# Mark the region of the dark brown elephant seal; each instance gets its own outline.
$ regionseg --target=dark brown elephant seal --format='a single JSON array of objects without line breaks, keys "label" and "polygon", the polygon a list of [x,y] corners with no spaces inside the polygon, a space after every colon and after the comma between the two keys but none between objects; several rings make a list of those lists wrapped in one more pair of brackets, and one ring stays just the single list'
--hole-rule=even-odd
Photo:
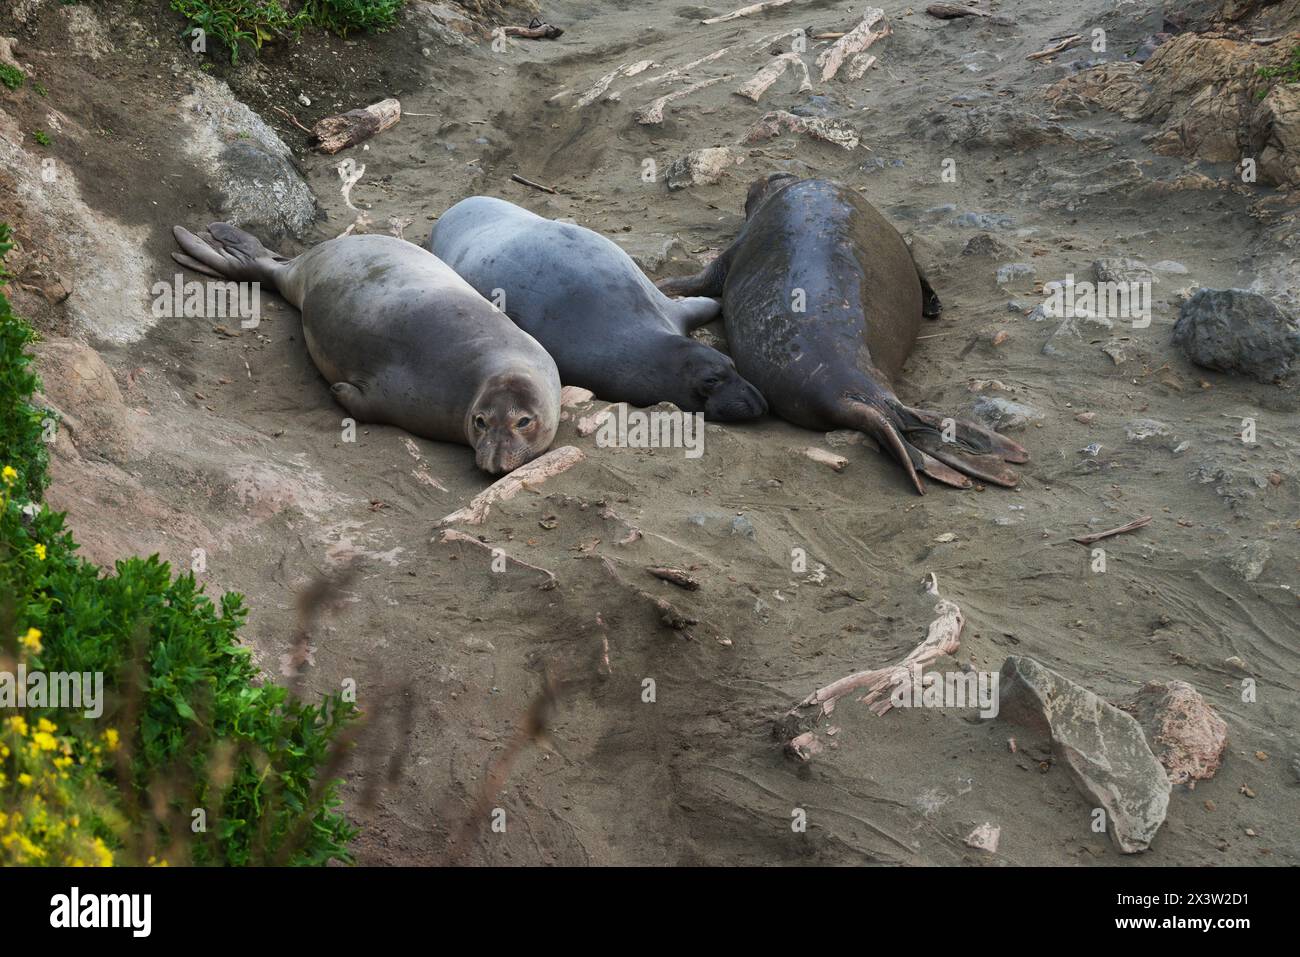
[{"label": "dark brown elephant seal", "polygon": [[253,236],[223,222],[210,225],[206,241],[178,226],[173,232],[184,253],[172,253],[179,263],[200,272],[227,280],[265,282],[301,311],[307,350],[338,401],[357,421],[389,424],[429,439],[467,444],[474,449],[477,467],[493,474],[507,473],[545,452],[553,440],[560,416],[560,380],[554,361],[538,342],[519,328],[434,255],[409,242],[391,236],[361,235],[331,239],[290,260],[271,252]]},{"label": "dark brown elephant seal", "polygon": [[729,347],[739,373],[759,388],[774,413],[797,425],[818,430],[849,428],[871,435],[904,467],[919,493],[925,490],[918,472],[955,487],[971,487],[967,475],[1002,486],[1016,485],[1019,476],[1004,464],[1029,460],[1022,446],[982,426],[902,404],[891,386],[915,343],[923,316],[937,316],[941,303],[918,269],[904,240],[889,222],[854,190],[828,182],[777,174],[753,183],[746,199],[746,223],[735,242],[699,276],[664,281],[659,288],[671,295],[721,296]]}]

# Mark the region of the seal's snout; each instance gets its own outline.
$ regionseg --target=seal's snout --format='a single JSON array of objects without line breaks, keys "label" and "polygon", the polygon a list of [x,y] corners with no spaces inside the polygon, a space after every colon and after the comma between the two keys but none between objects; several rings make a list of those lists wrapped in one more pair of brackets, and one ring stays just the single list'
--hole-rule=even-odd
[{"label": "seal's snout", "polygon": [[717,421],[734,421],[752,419],[767,414],[768,404],[757,388],[734,372],[706,399],[704,411],[706,419]]}]

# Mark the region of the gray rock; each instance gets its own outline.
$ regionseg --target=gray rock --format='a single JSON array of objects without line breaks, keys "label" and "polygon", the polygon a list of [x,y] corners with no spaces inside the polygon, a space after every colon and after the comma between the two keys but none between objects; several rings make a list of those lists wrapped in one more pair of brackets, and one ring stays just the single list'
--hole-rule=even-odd
[{"label": "gray rock", "polygon": [[1150,283],[1154,281],[1152,269],[1139,260],[1117,257],[1097,259],[1092,265],[1097,282],[1107,282],[1126,283],[1141,282]]},{"label": "gray rock", "polygon": [[752,522],[746,517],[742,515],[734,517],[731,524],[731,531],[733,535],[737,534],[752,540],[756,538],[756,530]]},{"label": "gray rock", "polygon": [[1005,263],[997,269],[996,280],[1000,285],[1031,278],[1036,274],[1036,268],[1030,263]]},{"label": "gray rock", "polygon": [[989,233],[985,232],[972,237],[965,245],[962,251],[962,256],[976,256],[994,258],[1006,260],[1015,256],[1017,252],[1015,248],[1006,242]]},{"label": "gray rock", "polygon": [[1032,406],[1000,397],[982,396],[974,403],[974,414],[996,431],[1019,429],[1033,423],[1043,421],[1044,416],[1041,411]]},{"label": "gray rock", "polygon": [[1300,353],[1300,322],[1263,296],[1243,289],[1199,289],[1181,306],[1179,318],[1174,327],[1173,340],[1194,364],[1221,371],[1245,374],[1263,383],[1276,382],[1289,376]]},{"label": "gray rock", "polygon": [[1262,574],[1267,563],[1271,557],[1271,549],[1267,542],[1261,541],[1255,541],[1248,544],[1228,558],[1229,567],[1246,582],[1256,581]]},{"label": "gray rock", "polygon": [[1078,788],[1093,805],[1104,809],[1110,837],[1122,853],[1135,853],[1148,849],[1166,816],[1171,787],[1166,771],[1151,751],[1138,720],[1080,686],[1027,657],[1010,656],[1000,672],[1000,717],[1049,738],[1055,759],[1068,768]]},{"label": "gray rock", "polygon": [[185,144],[199,168],[209,171],[218,194],[219,217],[249,231],[273,248],[288,235],[299,239],[318,215],[314,194],[294,164],[291,153],[275,132],[254,112],[235,98],[225,83],[200,74],[194,78],[195,89],[183,102],[182,113],[193,134]]},{"label": "gray rock", "polygon": [[1173,435],[1173,430],[1171,426],[1163,422],[1147,418],[1131,419],[1125,426],[1126,436],[1130,442],[1139,443],[1147,442],[1153,439],[1170,439]]},{"label": "gray rock", "polygon": [[728,168],[743,161],[743,157],[738,155],[727,146],[694,150],[672,162],[665,171],[665,180],[669,190],[679,190],[694,186],[710,185],[717,182]]},{"label": "gray rock", "polygon": [[[650,275],[657,275],[670,260],[690,260],[693,265],[695,261],[688,256],[683,245],[678,237],[659,233],[650,234],[626,233],[611,236],[615,241],[634,261],[643,271]],[[693,268],[687,272],[693,274],[699,270]]]}]

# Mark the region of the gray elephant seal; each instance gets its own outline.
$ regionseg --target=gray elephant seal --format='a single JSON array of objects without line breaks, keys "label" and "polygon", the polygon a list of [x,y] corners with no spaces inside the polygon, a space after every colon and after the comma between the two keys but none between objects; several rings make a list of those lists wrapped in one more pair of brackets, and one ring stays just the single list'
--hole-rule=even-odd
[{"label": "gray elephant seal", "polygon": [[732,359],[686,335],[693,328],[715,318],[720,308],[716,299],[696,298],[675,301],[662,294],[618,245],[594,231],[576,225],[549,220],[500,199],[477,195],[457,203],[436,222],[426,246],[486,297],[497,303],[518,326],[536,338],[554,358],[565,383],[589,389],[602,398],[646,407],[667,400],[686,412],[700,412],[712,420],[743,420],[764,414],[767,405],[760,392],[738,374]]},{"label": "gray elephant seal", "polygon": [[821,180],[798,180],[790,174],[776,174],[751,185],[745,206],[746,222],[735,242],[699,276],[663,282],[659,288],[672,293],[721,296],[729,344],[740,372],[762,390],[776,414],[800,426],[820,430],[847,428],[870,434],[901,463],[918,492],[925,492],[918,472],[955,487],[970,487],[969,475],[998,485],[1013,486],[1019,477],[1003,463],[1028,461],[1028,453],[1018,444],[982,426],[902,404],[891,386],[916,342],[923,315],[937,316],[941,303],[918,269],[904,240],[887,220],[854,190]]},{"label": "gray elephant seal", "polygon": [[478,467],[494,475],[510,471],[543,453],[553,440],[560,414],[560,381],[554,361],[534,339],[514,325],[445,264],[422,248],[391,236],[361,235],[329,240],[291,260],[267,250],[256,238],[226,223],[210,225],[208,242],[177,226],[173,232],[184,253],[172,253],[180,264],[216,278],[267,283],[301,311],[306,345],[317,368],[330,384],[336,400],[358,421],[394,425],[418,436],[472,446]]}]

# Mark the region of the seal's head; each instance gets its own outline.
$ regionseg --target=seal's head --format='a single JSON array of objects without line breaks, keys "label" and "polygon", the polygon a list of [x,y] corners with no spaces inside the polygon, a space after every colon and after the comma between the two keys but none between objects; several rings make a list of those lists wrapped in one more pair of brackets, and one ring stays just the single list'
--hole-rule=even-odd
[{"label": "seal's head", "polygon": [[685,411],[704,413],[706,419],[713,421],[735,421],[755,418],[767,413],[767,404],[760,391],[740,375],[730,357],[693,339],[683,338],[681,342],[681,380],[689,390],[689,394],[676,404]]},{"label": "seal's head", "polygon": [[558,398],[549,397],[544,389],[526,375],[507,373],[487,380],[469,409],[465,425],[468,444],[475,449],[475,460],[479,468],[493,475],[508,473],[545,452],[553,440],[558,424]]},{"label": "seal's head", "polygon": [[764,201],[774,192],[784,186],[797,181],[799,177],[789,173],[776,173],[756,180],[749,186],[745,204],[746,219],[751,218]]}]

